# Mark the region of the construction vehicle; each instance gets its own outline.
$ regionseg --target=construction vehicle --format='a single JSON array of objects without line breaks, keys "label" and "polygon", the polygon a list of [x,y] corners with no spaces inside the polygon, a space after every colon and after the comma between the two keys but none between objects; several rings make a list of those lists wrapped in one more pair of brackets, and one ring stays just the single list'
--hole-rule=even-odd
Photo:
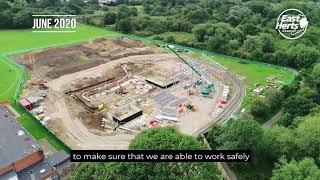
[{"label": "construction vehicle", "polygon": [[114,92],[117,94],[122,94],[120,95],[127,94],[128,93],[127,89],[123,87],[117,82],[117,84],[119,87],[119,89]]},{"label": "construction vehicle", "polygon": [[189,89],[191,86],[191,84],[186,84],[184,87],[184,89]]},{"label": "construction vehicle", "polygon": [[160,128],[161,127],[155,119],[151,120],[149,121],[151,122],[149,122],[152,127],[156,128]]},{"label": "construction vehicle", "polygon": [[206,84],[203,88],[201,92],[201,95],[204,96],[208,96],[209,95],[212,88],[214,88],[214,85],[212,84]]},{"label": "construction vehicle", "polygon": [[102,103],[103,104],[98,105],[98,110],[101,112],[105,110],[106,110],[106,105]]},{"label": "construction vehicle", "polygon": [[209,95],[211,90],[214,88],[214,84],[211,82],[199,72],[188,62],[184,59],[174,50],[174,46],[172,45],[168,45],[167,47],[181,60],[188,66],[198,75],[202,78],[201,79],[205,80],[207,84],[204,86],[201,92],[201,96],[207,96]]},{"label": "construction vehicle", "polygon": [[191,103],[187,103],[185,106],[185,107],[193,112],[197,111],[197,110],[196,106],[192,105]]},{"label": "construction vehicle", "polygon": [[47,94],[42,92],[42,93],[39,94],[40,97],[46,98],[47,96]]},{"label": "construction vehicle", "polygon": [[195,81],[195,85],[196,85],[200,86],[202,83],[203,82],[202,79],[199,79]]},{"label": "construction vehicle", "polygon": [[195,95],[194,94],[194,92],[192,90],[188,90],[187,92],[189,96]]},{"label": "construction vehicle", "polygon": [[45,90],[49,88],[48,87],[45,83],[40,83],[39,86],[40,91],[41,90]]},{"label": "construction vehicle", "polygon": [[31,85],[37,85],[43,83],[47,83],[47,80],[45,79],[42,79],[38,80],[33,80],[29,81],[31,82]]}]

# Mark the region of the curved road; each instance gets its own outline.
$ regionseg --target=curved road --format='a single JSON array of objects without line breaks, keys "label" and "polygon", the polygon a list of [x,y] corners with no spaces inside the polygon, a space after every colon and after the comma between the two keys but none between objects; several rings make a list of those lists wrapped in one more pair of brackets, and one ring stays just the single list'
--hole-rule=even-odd
[{"label": "curved road", "polygon": [[[221,68],[219,68],[222,73],[224,76],[232,81],[235,88],[236,88],[234,96],[231,99],[229,104],[220,115],[204,126],[193,134],[193,135],[197,136],[198,135],[202,135],[208,131],[211,125],[215,123],[217,123],[221,124],[227,121],[234,113],[238,111],[244,98],[246,94],[245,88],[241,82],[241,80],[239,79],[234,75],[228,72]],[[218,165],[219,168],[222,173],[224,178],[228,180],[236,180],[237,178],[233,171],[228,167],[227,163],[223,162],[219,162]],[[209,148],[211,149],[209,145],[208,143]]]}]

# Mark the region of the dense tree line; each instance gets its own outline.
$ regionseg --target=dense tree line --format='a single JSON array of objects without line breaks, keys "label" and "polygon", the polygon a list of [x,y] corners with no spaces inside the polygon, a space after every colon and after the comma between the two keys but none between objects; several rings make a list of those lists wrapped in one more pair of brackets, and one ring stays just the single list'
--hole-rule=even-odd
[{"label": "dense tree line", "polygon": [[[71,174],[70,179],[82,180],[93,179],[129,179],[165,179],[169,180],[184,179],[221,179],[220,173],[214,163],[176,163],[172,162],[168,163],[149,163],[80,163],[75,171]],[[193,137],[181,134],[177,129],[168,126],[167,128],[151,129],[146,130],[137,135],[134,140],[130,144],[129,149],[141,150],[197,150],[206,149],[206,146],[200,141]]]},{"label": "dense tree line", "polygon": [[[313,114],[304,117],[296,118],[295,127],[289,128],[278,125],[272,126],[263,130],[256,121],[249,116],[245,115],[236,120],[231,120],[225,124],[220,126],[213,126],[207,135],[207,139],[213,149],[248,149],[252,150],[253,156],[252,155],[253,160],[249,163],[231,163],[230,166],[237,171],[240,175],[239,179],[264,179],[269,176],[263,172],[259,172],[257,167],[261,167],[262,162],[268,162],[275,163],[272,179],[320,179],[320,171],[319,167],[320,163],[319,155],[320,149],[320,141],[318,137],[320,136],[320,110],[316,110]],[[286,174],[291,170],[293,174]],[[306,165],[310,166],[308,169]],[[282,177],[289,176],[286,178]]]},{"label": "dense tree line", "polygon": [[33,24],[33,20],[32,15],[46,14],[70,14],[75,15],[92,13],[99,8],[98,1],[96,0],[92,0],[85,3],[83,0],[72,0],[68,1],[54,0],[43,0],[39,1],[27,0],[2,0],[0,3],[0,29],[8,29],[12,28],[14,29],[27,28],[31,28]]},{"label": "dense tree line", "polygon": [[315,179],[319,179],[320,177],[320,170],[315,164],[313,160],[314,159],[306,158],[299,162],[293,160],[289,162],[288,163],[285,159],[281,159],[279,164],[278,162],[275,169],[273,171],[273,175],[272,180],[281,180],[285,179],[296,180]]},{"label": "dense tree line", "polygon": [[[190,42],[178,42],[185,45],[208,50],[223,54],[246,58],[264,62],[292,67],[297,69],[306,68],[314,64],[319,58],[319,52],[315,49],[319,45],[320,7],[320,3],[312,1],[305,1],[300,3],[287,1],[266,1],[260,0],[256,1],[220,0],[172,0],[168,1],[160,0],[141,0],[137,1],[123,1],[119,8],[123,9],[124,4],[129,5],[143,5],[144,14],[123,17],[112,15],[111,20],[116,17],[117,21],[111,21],[107,20],[106,22],[115,22],[117,30],[127,33],[133,33],[142,36],[150,36],[165,32],[192,32],[194,36],[194,40]],[[282,38],[274,28],[277,17],[281,12],[289,7],[293,7],[297,8],[305,13],[312,26],[303,37],[296,41],[291,42]],[[158,39],[176,42],[172,39],[159,38],[159,36],[154,37]],[[281,40],[285,46],[279,48],[278,44]],[[161,18],[152,18],[156,16],[161,16]]]}]

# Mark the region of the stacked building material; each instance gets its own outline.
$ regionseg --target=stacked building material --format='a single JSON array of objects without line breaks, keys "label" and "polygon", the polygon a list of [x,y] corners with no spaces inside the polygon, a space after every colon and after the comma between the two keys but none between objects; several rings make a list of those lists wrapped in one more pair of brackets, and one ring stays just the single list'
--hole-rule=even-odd
[{"label": "stacked building material", "polygon": [[165,91],[160,93],[157,95],[153,97],[155,98],[153,98],[157,104],[161,107],[163,107],[167,105],[168,104],[169,104],[177,99],[177,97],[176,97],[169,92]]},{"label": "stacked building material", "polygon": [[159,114],[164,115],[162,116],[175,117],[177,116],[177,111],[174,109],[167,108],[163,108],[159,110]]}]

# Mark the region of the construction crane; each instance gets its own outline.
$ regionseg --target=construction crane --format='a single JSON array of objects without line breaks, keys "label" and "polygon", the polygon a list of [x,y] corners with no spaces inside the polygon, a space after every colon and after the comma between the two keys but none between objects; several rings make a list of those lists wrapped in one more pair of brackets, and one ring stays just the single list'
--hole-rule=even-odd
[{"label": "construction crane", "polygon": [[201,79],[205,80],[207,83],[203,88],[201,92],[201,95],[204,96],[208,96],[212,88],[214,88],[214,84],[205,77],[196,69],[188,62],[184,59],[174,50],[174,46],[172,45],[168,45],[167,47],[181,60],[192,69],[195,73],[201,77]]}]

